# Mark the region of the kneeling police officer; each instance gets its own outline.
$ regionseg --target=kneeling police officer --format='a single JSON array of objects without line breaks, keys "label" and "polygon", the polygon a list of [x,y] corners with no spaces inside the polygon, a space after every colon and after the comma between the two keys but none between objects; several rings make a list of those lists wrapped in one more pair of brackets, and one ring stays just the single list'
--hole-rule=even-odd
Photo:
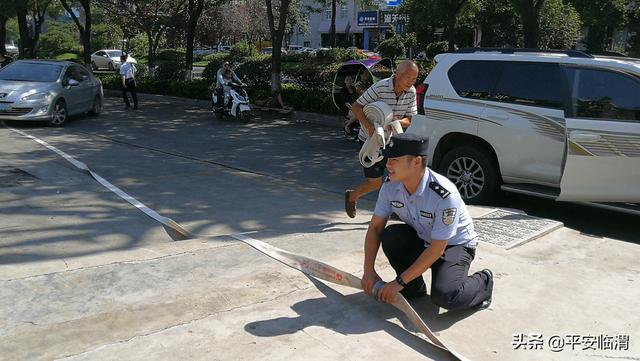
[{"label": "kneeling police officer", "polygon": [[[371,295],[374,284],[382,279],[375,270],[375,261],[380,245],[397,275],[396,279],[383,285],[377,294],[382,301],[391,302],[396,293],[400,292],[407,298],[426,296],[426,288],[422,275],[431,267],[432,273],[430,296],[433,303],[448,310],[475,309],[486,309],[491,304],[493,285],[493,274],[488,268],[468,276],[469,267],[476,254],[477,237],[472,220],[455,185],[445,177],[427,168],[428,140],[413,134],[402,133],[394,136],[384,152],[387,159],[388,180],[382,185],[365,240],[365,255],[362,288]],[[387,225],[387,221],[393,212],[404,223]]]}]

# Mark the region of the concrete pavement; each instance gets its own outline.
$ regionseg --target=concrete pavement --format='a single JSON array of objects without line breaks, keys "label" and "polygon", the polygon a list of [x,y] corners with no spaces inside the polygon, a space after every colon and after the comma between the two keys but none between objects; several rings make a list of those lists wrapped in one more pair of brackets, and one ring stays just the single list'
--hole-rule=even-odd
[{"label": "concrete pavement", "polygon": [[[15,360],[194,359],[198,360],[365,359],[447,359],[443,354],[410,332],[413,328],[393,309],[357,291],[316,281],[267,257],[227,235],[252,230],[251,236],[283,249],[309,256],[360,276],[362,271],[362,243],[374,197],[364,201],[357,219],[348,219],[343,210],[341,190],[361,180],[353,146],[341,140],[336,131],[262,114],[249,126],[215,119],[198,104],[182,105],[165,98],[143,97],[141,112],[122,112],[119,103],[109,100],[102,117],[77,119],[64,129],[19,126],[23,131],[43,139],[89,165],[93,170],[152,208],[193,231],[213,237],[172,242],[162,227],[42,146],[0,127],[0,170],[17,169],[27,173],[0,186],[0,359]],[[437,310],[427,299],[411,302],[428,325],[456,350],[472,360],[571,360],[640,359],[640,315],[633,310],[640,295],[636,243],[589,235],[577,230],[565,228],[509,251],[483,242],[471,271],[489,267],[496,275],[493,305],[489,310],[474,313]],[[552,353],[547,342],[554,336],[629,336],[628,350],[583,349],[583,344]],[[520,334],[542,334],[543,350],[514,350],[513,341]],[[378,272],[387,280],[395,276],[381,253],[378,263]],[[486,211],[483,207],[470,207],[474,217]],[[531,338],[524,348],[537,346]]]}]

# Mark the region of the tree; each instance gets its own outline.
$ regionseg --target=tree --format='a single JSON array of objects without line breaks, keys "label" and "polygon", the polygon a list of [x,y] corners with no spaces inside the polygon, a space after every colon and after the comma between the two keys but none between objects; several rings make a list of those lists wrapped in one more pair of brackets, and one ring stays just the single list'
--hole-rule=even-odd
[{"label": "tree", "polygon": [[184,9],[185,0],[94,0],[99,6],[116,18],[125,33],[135,29],[145,34],[148,41],[148,66],[152,74],[156,64],[157,50],[163,35],[166,35],[166,30],[171,23],[171,19],[179,16]]},{"label": "tree", "polygon": [[7,35],[7,22],[11,17],[15,16],[15,5],[13,0],[0,0],[0,52],[6,55],[6,50],[5,46]]},{"label": "tree", "polygon": [[[42,27],[46,19],[47,9],[53,0],[19,0],[14,3],[18,21],[20,37],[19,48],[20,57],[29,57],[33,58],[36,56],[35,49],[39,39]],[[34,22],[33,30],[32,33],[29,29],[27,16],[31,16]]]},{"label": "tree", "polygon": [[579,14],[571,4],[565,3],[561,0],[547,0],[540,14],[540,28],[539,47],[549,49],[570,49],[575,46],[579,38],[582,25]]},{"label": "tree", "polygon": [[419,43],[425,48],[430,43],[439,40],[436,34],[436,30],[440,28],[445,28],[450,51],[454,51],[457,27],[457,21],[459,17],[472,2],[469,0],[406,0],[401,6],[399,10],[403,13],[409,15],[409,22],[408,31],[415,32]]},{"label": "tree", "polygon": [[281,91],[281,49],[287,21],[289,14],[289,8],[292,0],[266,0],[267,10],[267,15],[269,23],[269,29],[271,34],[272,48],[272,62],[271,85],[271,91],[274,101],[278,101]]},{"label": "tree", "polygon": [[393,60],[405,54],[406,49],[401,36],[397,35],[383,41],[377,46],[376,51],[380,53],[384,57]]},{"label": "tree", "polygon": [[447,36],[449,51],[451,52],[455,51],[455,36],[456,20],[461,11],[463,7],[467,2],[467,0],[446,0],[445,3],[446,14],[447,24]]},{"label": "tree", "polygon": [[588,27],[587,42],[587,50],[593,52],[601,52],[608,49],[609,42],[612,37],[615,30],[625,24],[626,18],[625,7],[636,2],[629,0],[571,0],[571,1],[580,15],[584,25]]},{"label": "tree", "polygon": [[[81,41],[83,45],[83,57],[84,63],[87,69],[91,69],[91,26],[92,22],[91,5],[91,0],[75,0],[76,3],[71,2],[71,0],[60,0],[61,4],[67,13],[70,15],[77,27],[79,32]],[[77,5],[79,4],[84,14],[84,24],[81,23],[77,16],[71,8],[71,5]]]},{"label": "tree", "polygon": [[522,38],[522,26],[519,20],[518,16],[510,2],[501,0],[480,0],[478,10],[473,21],[482,29],[481,47],[521,47],[523,43]]},{"label": "tree", "polygon": [[629,28],[633,35],[628,39],[627,49],[629,56],[636,57],[640,57],[640,2],[632,2],[628,8]]},{"label": "tree", "polygon": [[186,72],[185,76],[186,80],[191,80],[193,63],[193,52],[196,29],[199,19],[206,5],[208,6],[219,5],[228,0],[188,0],[187,11],[187,17],[188,17],[186,33],[186,49],[185,66]]},{"label": "tree", "polygon": [[520,17],[523,29],[524,41],[524,48],[538,48],[540,36],[540,15],[546,0],[510,0]]}]

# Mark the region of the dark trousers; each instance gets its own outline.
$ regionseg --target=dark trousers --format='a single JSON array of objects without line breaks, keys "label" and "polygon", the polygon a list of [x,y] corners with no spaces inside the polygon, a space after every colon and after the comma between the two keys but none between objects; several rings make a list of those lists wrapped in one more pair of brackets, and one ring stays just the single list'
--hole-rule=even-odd
[{"label": "dark trousers", "polygon": [[[475,256],[475,249],[462,246],[448,246],[443,255],[431,266],[432,274],[430,295],[432,303],[449,310],[454,310],[470,308],[480,304],[492,296],[493,282],[484,272],[477,272],[468,277],[469,267]],[[398,275],[410,267],[425,249],[424,242],[417,234],[413,228],[405,224],[394,224],[385,228],[381,237],[382,248],[390,263]],[[408,283],[402,292],[405,296],[419,294],[425,287],[424,280],[421,276]]]},{"label": "dark trousers", "polygon": [[215,89],[216,97],[216,102],[215,106],[219,107],[223,107],[224,106],[223,101],[223,88],[217,88]]},{"label": "dark trousers", "polygon": [[122,95],[126,105],[127,107],[131,106],[127,95],[128,90],[131,94],[132,100],[133,98],[134,107],[138,107],[138,102],[136,90],[136,84],[135,79],[131,78],[125,80],[126,88],[124,86],[122,89]]}]

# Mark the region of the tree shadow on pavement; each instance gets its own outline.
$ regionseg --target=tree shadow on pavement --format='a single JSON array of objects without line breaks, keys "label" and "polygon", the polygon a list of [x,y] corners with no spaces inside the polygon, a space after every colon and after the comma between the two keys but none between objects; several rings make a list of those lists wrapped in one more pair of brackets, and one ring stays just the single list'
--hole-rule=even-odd
[{"label": "tree shadow on pavement", "polygon": [[272,337],[300,332],[311,326],[323,327],[344,335],[359,335],[381,331],[385,332],[423,356],[436,360],[456,360],[452,355],[432,345],[424,339],[413,334],[402,327],[387,320],[397,316],[406,328],[408,322],[401,313],[392,306],[377,302],[363,292],[356,293],[345,296],[317,279],[307,276],[319,291],[323,293],[325,297],[309,299],[298,302],[290,307],[299,315],[295,317],[280,317],[272,319],[252,322],[245,325],[245,330],[251,334],[260,337]]}]

